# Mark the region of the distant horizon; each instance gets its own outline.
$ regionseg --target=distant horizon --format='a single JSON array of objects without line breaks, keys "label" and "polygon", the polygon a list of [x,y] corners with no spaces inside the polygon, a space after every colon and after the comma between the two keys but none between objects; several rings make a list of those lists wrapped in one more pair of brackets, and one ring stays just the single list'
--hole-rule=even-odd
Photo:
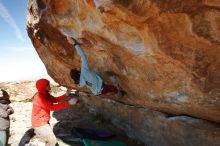
[{"label": "distant horizon", "polygon": [[26,81],[35,81],[41,78],[45,78],[49,80],[53,79],[48,75],[48,74],[46,69],[43,63],[38,56],[37,53],[28,51],[29,52],[21,52],[21,54],[24,53],[27,55],[20,55],[20,53],[12,53],[9,55],[5,55],[4,57],[6,58],[0,58],[0,66],[2,70],[1,69],[0,76],[0,83],[3,82],[7,82]]},{"label": "distant horizon", "polygon": [[42,61],[35,50],[34,47],[19,48],[15,47],[13,50],[13,51],[8,50],[8,52],[6,52],[1,56],[0,61],[1,72],[0,73],[0,82],[16,81],[25,80],[36,80],[39,78],[49,78],[49,75],[48,75],[45,67]]},{"label": "distant horizon", "polygon": [[37,81],[37,80],[42,78],[46,79],[50,81],[55,81],[48,75],[42,75],[42,76],[31,78],[30,79],[26,78],[22,79],[10,80],[0,81],[0,83],[5,83],[16,82],[20,82],[33,81]]}]

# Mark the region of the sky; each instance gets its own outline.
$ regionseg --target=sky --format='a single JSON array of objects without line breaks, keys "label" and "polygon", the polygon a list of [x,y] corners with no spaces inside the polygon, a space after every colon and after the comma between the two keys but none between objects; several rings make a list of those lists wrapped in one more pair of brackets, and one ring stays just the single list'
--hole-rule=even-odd
[{"label": "sky", "polygon": [[45,67],[43,63],[40,59],[32,44],[30,39],[27,34],[26,27],[27,8],[27,4],[28,0],[0,0],[0,82],[14,81],[27,80],[35,80],[39,78],[43,77],[47,78],[48,76]]}]

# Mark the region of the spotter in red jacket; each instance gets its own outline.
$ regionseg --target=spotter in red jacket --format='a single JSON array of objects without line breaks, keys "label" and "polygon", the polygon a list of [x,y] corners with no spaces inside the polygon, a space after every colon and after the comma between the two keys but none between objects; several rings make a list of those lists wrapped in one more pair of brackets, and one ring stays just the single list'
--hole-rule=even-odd
[{"label": "spotter in red jacket", "polygon": [[[42,126],[49,123],[50,117],[50,111],[60,110],[65,108],[69,106],[69,104],[67,101],[61,102],[62,101],[66,98],[67,98],[66,94],[63,95],[59,97],[54,97],[48,93],[47,87],[49,86],[49,81],[46,79],[41,79],[36,82],[36,87],[38,91],[34,96],[33,100],[32,115],[32,119],[31,117],[32,123],[32,127],[37,127]],[[59,102],[61,103],[58,103]]]}]

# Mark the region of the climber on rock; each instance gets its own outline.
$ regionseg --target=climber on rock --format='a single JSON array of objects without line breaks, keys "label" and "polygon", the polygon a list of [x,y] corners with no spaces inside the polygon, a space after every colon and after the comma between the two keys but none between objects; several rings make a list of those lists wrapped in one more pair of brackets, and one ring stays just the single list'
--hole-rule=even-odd
[{"label": "climber on rock", "polygon": [[71,69],[70,74],[71,78],[74,80],[75,84],[78,84],[80,88],[85,86],[90,89],[93,94],[96,95],[104,95],[115,94],[120,93],[116,87],[112,85],[106,84],[104,82],[102,78],[93,70],[91,70],[89,66],[85,55],[79,44],[75,39],[71,37],[67,37],[68,42],[73,45],[79,55],[80,55],[82,63],[81,64],[81,71],[79,71],[76,69]]}]

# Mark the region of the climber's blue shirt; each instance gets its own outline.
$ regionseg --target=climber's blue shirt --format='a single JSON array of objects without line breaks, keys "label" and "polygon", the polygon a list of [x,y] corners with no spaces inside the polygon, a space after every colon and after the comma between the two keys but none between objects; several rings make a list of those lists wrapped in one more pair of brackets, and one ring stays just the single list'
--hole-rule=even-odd
[{"label": "climber's blue shirt", "polygon": [[91,70],[89,66],[85,55],[83,51],[78,44],[74,45],[75,49],[76,48],[78,54],[80,55],[82,63],[81,64],[80,82],[79,85],[80,87],[84,87],[85,85],[91,90],[94,95],[99,95],[101,93],[103,82],[102,78],[98,75],[95,71]]}]

